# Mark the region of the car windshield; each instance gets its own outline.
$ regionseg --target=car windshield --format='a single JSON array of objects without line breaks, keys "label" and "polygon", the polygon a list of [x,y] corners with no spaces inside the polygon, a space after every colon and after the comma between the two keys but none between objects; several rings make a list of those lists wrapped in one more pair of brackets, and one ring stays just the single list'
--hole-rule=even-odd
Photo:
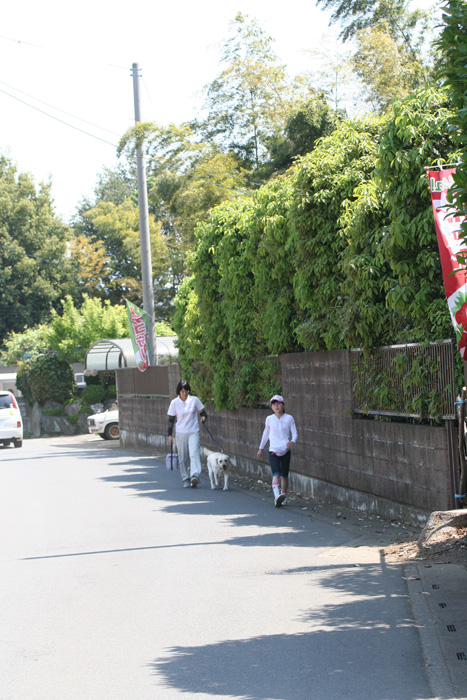
[{"label": "car windshield", "polygon": [[0,409],[5,408],[14,408],[14,405],[12,400],[10,396],[6,395],[0,395]]}]

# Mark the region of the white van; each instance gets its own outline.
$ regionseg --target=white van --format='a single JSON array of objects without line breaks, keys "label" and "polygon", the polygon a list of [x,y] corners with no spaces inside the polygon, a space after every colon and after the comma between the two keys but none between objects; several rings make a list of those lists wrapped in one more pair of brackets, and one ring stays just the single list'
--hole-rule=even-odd
[{"label": "white van", "polygon": [[23,423],[21,413],[15,397],[12,392],[0,390],[0,443],[7,447],[13,442],[15,448],[22,448],[23,434]]}]

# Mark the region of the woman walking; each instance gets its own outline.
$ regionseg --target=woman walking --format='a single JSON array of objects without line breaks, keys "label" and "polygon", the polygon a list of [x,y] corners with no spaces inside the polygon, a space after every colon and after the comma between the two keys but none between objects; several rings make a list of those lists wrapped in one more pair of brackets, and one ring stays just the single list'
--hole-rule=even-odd
[{"label": "woman walking", "polygon": [[198,397],[190,395],[190,384],[183,379],[177,386],[176,391],[178,396],[171,401],[168,411],[168,428],[169,444],[173,446],[174,440],[172,433],[175,421],[177,421],[176,436],[176,443],[181,477],[185,488],[190,487],[196,488],[200,480],[201,471],[200,448],[200,438],[198,416],[199,414],[202,422],[206,421],[207,415],[204,406]]}]

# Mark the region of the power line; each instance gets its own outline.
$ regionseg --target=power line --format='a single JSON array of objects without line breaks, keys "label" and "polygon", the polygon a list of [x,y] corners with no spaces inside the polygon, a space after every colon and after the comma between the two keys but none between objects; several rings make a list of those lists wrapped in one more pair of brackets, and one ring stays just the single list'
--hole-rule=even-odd
[{"label": "power line", "polygon": [[88,121],[66,111],[54,106],[49,104],[10,85],[0,81],[0,84],[5,86],[12,90],[21,94],[44,105],[84,123],[111,134],[120,137],[120,135],[105,128]]},{"label": "power line", "polygon": [[[117,145],[67,122],[43,110],[0,88],[0,92],[41,113],[48,117],[57,121],[86,135],[112,146],[117,149]],[[246,195],[250,195],[250,193],[234,188],[222,185],[206,178],[204,178],[187,173],[183,174],[191,178],[206,182],[217,187],[240,193]],[[80,119],[79,118],[50,105],[46,105],[53,109],[57,109],[74,118]],[[87,122],[86,122],[97,128],[102,128]],[[32,99],[38,99],[28,95],[26,95]],[[262,186],[258,183],[251,183],[255,185]],[[0,84],[4,85],[6,84],[0,80]],[[47,103],[37,100],[43,104],[47,104]],[[115,135],[118,135],[113,132],[106,130]],[[18,90],[22,94],[27,94]],[[16,90],[16,87],[11,89]]]},{"label": "power line", "polygon": [[37,107],[23,100],[16,96],[11,94],[4,90],[0,88],[0,92],[4,93],[6,95],[39,112],[50,118],[55,120],[90,137],[112,146],[112,147],[117,148],[117,145],[110,142],[65,121],[56,116],[52,115]]},{"label": "power line", "polygon": [[9,37],[1,36],[0,35],[0,39],[1,39],[13,42],[18,44],[22,44],[36,48],[43,48],[41,46],[27,42],[25,42],[19,39],[14,39]]},{"label": "power line", "polygon": [[[9,41],[21,45],[27,46],[45,51],[49,51],[55,53],[61,54],[67,56],[71,55],[66,51],[58,49],[53,49],[32,43],[24,41],[20,39],[16,39],[0,35],[0,40]],[[127,71],[128,67],[124,67],[117,64],[107,63],[101,62],[100,66],[102,65]],[[97,61],[92,60],[93,65],[96,65]],[[84,61],[82,55],[80,58],[80,62]]]},{"label": "power line", "polygon": [[[39,112],[48,117],[57,121],[90,137],[117,148],[117,145],[76,126],[56,116],[51,114],[28,102],[0,88],[0,92]],[[105,128],[92,123],[54,106],[24,92],[0,80],[0,84],[50,108],[60,112],[77,120],[116,136],[120,135]],[[251,196],[251,193],[242,190],[217,183],[212,180],[193,175],[194,174],[184,173],[185,176],[194,179],[208,183],[216,187],[221,188],[244,195]],[[44,48],[37,45],[24,42],[6,37],[0,36],[1,39],[22,43],[38,48]],[[154,108],[149,90],[143,78],[143,83],[152,106]],[[260,183],[254,182],[250,184],[261,187]]]}]

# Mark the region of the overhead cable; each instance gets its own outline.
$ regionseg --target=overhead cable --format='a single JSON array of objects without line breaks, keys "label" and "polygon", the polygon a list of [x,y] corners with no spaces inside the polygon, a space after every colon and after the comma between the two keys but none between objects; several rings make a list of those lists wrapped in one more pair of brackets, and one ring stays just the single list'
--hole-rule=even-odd
[{"label": "overhead cable", "polygon": [[120,135],[105,128],[88,121],[66,111],[54,106],[47,103],[12,86],[0,81],[0,85],[4,85],[4,86],[29,98],[44,105],[73,118],[103,131],[105,131],[120,138]]},{"label": "overhead cable", "polygon": [[0,92],[1,92],[8,96],[45,115],[46,116],[55,120],[86,135],[112,146],[112,147],[117,148],[117,145],[106,140],[65,121],[51,114],[50,114],[39,108],[0,88]]}]

